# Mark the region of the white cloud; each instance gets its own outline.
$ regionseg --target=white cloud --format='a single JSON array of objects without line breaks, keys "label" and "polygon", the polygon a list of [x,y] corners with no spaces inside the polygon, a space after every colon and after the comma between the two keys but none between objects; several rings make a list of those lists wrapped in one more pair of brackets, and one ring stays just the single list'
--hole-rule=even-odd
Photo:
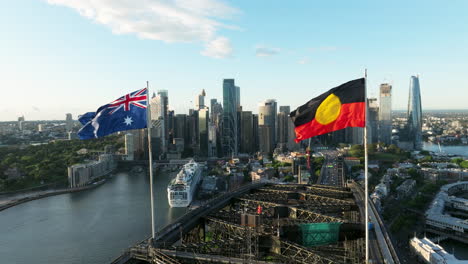
[{"label": "white cloud", "polygon": [[[81,15],[95,22],[109,27],[114,34],[134,34],[141,38],[169,42],[201,42],[206,48],[201,54],[218,58],[228,57],[232,51],[228,39],[217,34],[221,28],[238,29],[234,26],[225,24],[220,22],[221,19],[228,19],[241,12],[235,8],[228,5],[219,0],[100,0],[46,0],[49,4],[65,6],[74,9]],[[217,50],[206,50],[213,47]]]},{"label": "white cloud", "polygon": [[256,45],[256,50],[255,52],[257,57],[266,57],[278,54],[280,51],[280,49],[278,48],[274,48],[258,45],[257,47]]},{"label": "white cloud", "polygon": [[229,57],[232,53],[232,48],[228,39],[224,37],[219,37],[207,43],[204,50],[201,53],[202,55],[215,58],[224,58]]},{"label": "white cloud", "polygon": [[308,64],[310,60],[307,58],[303,58],[299,60],[298,63],[301,64]]}]

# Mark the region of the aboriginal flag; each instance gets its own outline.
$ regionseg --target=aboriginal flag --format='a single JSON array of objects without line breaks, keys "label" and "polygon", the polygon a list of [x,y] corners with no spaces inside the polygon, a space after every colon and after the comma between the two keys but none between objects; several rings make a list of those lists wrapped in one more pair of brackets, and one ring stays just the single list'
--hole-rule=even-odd
[{"label": "aboriginal flag", "polygon": [[350,81],[332,89],[309,101],[289,114],[295,126],[296,137],[295,141],[298,142],[309,138],[349,127],[365,127],[365,78]]}]

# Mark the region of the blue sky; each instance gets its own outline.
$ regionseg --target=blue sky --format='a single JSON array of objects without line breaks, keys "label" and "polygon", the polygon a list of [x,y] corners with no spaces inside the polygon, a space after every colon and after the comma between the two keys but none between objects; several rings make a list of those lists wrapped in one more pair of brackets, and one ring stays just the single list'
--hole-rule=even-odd
[{"label": "blue sky", "polygon": [[251,1],[185,0],[19,0],[0,2],[0,88],[5,99],[13,92],[15,100],[3,99],[0,108],[0,121],[14,120],[24,113],[26,120],[47,119],[64,119],[67,112],[77,115],[90,111],[127,93],[145,86],[148,79],[151,90],[168,89],[170,108],[181,114],[188,111],[196,94],[205,88],[208,98],[222,99],[222,78],[235,78],[237,85],[241,87],[241,103],[244,109],[256,112],[260,101],[271,98],[277,99],[279,105],[290,105],[292,109],[325,91],[349,80],[362,77],[364,69],[368,69],[368,96],[378,96],[378,84],[385,82],[393,83],[393,109],[406,109],[409,79],[412,74],[420,74],[423,109],[467,109],[468,79],[466,75],[468,67],[468,31],[466,15],[468,1],[283,1],[261,0]]}]

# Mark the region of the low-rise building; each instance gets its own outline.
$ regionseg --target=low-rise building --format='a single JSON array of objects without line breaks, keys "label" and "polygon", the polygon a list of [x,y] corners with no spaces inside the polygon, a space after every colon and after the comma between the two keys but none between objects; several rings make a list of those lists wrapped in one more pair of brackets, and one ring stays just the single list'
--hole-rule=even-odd
[{"label": "low-rise building", "polygon": [[431,228],[443,230],[463,236],[467,237],[468,227],[468,220],[464,220],[451,215],[446,212],[446,207],[449,207],[466,212],[468,208],[468,200],[453,196],[455,194],[468,191],[468,181],[465,181],[444,185],[434,199],[425,214],[426,218],[426,225]]},{"label": "low-rise building", "polygon": [[424,263],[433,264],[449,264],[464,263],[457,259],[452,255],[445,251],[441,246],[436,244],[427,238],[420,239],[415,237],[410,240],[410,249],[412,253],[416,255],[418,259]]},{"label": "low-rise building", "polygon": [[91,161],[86,163],[80,164],[76,164],[68,167],[68,179],[70,188],[80,187],[88,184],[98,177],[101,177],[113,171],[116,167],[116,163],[112,154],[101,154],[98,161]]},{"label": "low-rise building", "polygon": [[408,196],[413,190],[416,184],[416,181],[412,179],[406,179],[401,185],[397,187],[396,192],[397,190],[397,199],[401,199]]},{"label": "low-rise building", "polygon": [[344,162],[347,166],[349,170],[353,166],[361,164],[360,163],[360,159],[355,157],[345,157],[344,160]]},{"label": "low-rise building", "polygon": [[14,168],[9,168],[4,171],[4,174],[7,178],[7,180],[18,179],[23,177],[23,175],[19,170],[17,167],[12,167]]}]

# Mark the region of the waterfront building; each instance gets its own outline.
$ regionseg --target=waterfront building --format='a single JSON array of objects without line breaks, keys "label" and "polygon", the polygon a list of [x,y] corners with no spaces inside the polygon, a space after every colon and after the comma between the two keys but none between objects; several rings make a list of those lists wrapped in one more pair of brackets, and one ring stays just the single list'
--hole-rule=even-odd
[{"label": "waterfront building", "polygon": [[259,104],[259,148],[260,152],[266,153],[270,153],[274,150],[276,143],[276,121],[277,103],[275,99],[269,99]]},{"label": "waterfront building", "polygon": [[407,121],[407,128],[408,138],[412,141],[414,149],[422,149],[422,113],[421,98],[420,89],[419,76],[411,76],[410,83],[408,104]]},{"label": "waterfront building", "polygon": [[254,135],[253,120],[253,116],[251,111],[243,111],[241,114],[241,133],[240,152],[243,153],[251,153],[255,152],[254,143]]},{"label": "waterfront building", "polygon": [[380,97],[379,120],[379,141],[387,144],[391,144],[392,117],[391,113],[392,109],[392,95],[391,97],[392,85],[385,83],[380,85]]},{"label": "waterfront building", "polygon": [[124,137],[125,141],[125,160],[134,160],[135,147],[134,146],[134,135],[131,133],[126,133]]},{"label": "waterfront building", "polygon": [[73,122],[72,115],[71,113],[67,113],[66,116],[66,131],[68,132],[72,130],[73,126]]},{"label": "waterfront building", "polygon": [[116,168],[117,163],[116,163],[112,154],[99,154],[99,160],[85,163],[81,164],[76,164],[68,167],[68,179],[70,188],[80,187],[85,185],[97,178],[104,176],[109,173]]},{"label": "waterfront building", "polygon": [[455,196],[458,194],[468,192],[468,181],[460,181],[458,182],[449,184],[442,186],[425,213],[425,223],[427,227],[434,229],[440,230],[449,234],[454,234],[461,237],[467,238],[468,224],[459,215],[455,214],[447,213],[449,211],[454,213],[458,211],[462,213],[461,215],[468,213],[468,200],[464,198]]},{"label": "waterfront building", "polygon": [[453,263],[458,263],[467,262],[462,260],[458,260],[454,255],[450,254],[446,251],[439,245],[435,243],[429,239],[425,237],[421,239],[415,237],[410,240],[410,251],[415,254],[417,259],[424,263],[448,263],[446,264]]},{"label": "waterfront building", "polygon": [[237,155],[238,151],[238,113],[237,115],[238,106],[240,106],[240,89],[235,83],[234,79],[223,79],[223,117],[222,140],[222,145],[223,155],[228,157]]},{"label": "waterfront building", "polygon": [[[367,134],[367,139],[369,144],[372,143],[377,143],[379,140],[379,130],[378,132],[379,124],[379,107],[377,103],[377,98],[368,98],[368,108],[367,117],[368,115],[367,126],[368,129]],[[390,120],[390,124],[391,126],[391,122]]]}]

